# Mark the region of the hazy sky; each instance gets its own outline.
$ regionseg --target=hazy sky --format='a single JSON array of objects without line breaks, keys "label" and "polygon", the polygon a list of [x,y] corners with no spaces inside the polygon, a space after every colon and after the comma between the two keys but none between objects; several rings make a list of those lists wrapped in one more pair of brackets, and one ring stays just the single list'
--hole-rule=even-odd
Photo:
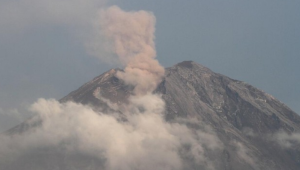
[{"label": "hazy sky", "polygon": [[[156,17],[156,44],[158,60],[166,67],[171,66],[183,60],[193,60],[217,72],[228,76],[232,78],[244,81],[274,96],[300,114],[300,66],[300,0],[283,1],[275,0],[254,0],[250,1],[238,0],[187,0],[107,0],[106,6],[117,5],[126,10],[145,10],[152,11]],[[92,18],[99,8],[104,7],[103,2],[95,0],[1,0],[0,5],[0,132],[19,123],[26,117],[24,113],[27,107],[39,97],[60,99],[86,82],[111,68],[117,67],[117,65],[107,64],[89,54],[85,47],[90,31],[89,25]]]}]

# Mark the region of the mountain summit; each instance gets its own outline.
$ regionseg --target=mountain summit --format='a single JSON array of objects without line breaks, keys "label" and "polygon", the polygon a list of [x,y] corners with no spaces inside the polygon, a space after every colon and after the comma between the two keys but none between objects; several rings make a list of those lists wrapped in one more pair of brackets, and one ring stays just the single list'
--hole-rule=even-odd
[{"label": "mountain summit", "polygon": [[[223,123],[229,124],[239,130],[247,127],[258,133],[267,133],[274,132],[280,129],[290,132],[299,131],[300,117],[288,107],[270,95],[244,82],[232,79],[223,75],[216,73],[205,67],[192,61],[184,61],[166,69],[165,77],[154,92],[161,94],[166,103],[166,116],[168,120],[177,117],[198,117],[219,127]],[[90,104],[96,107],[105,107],[105,102],[101,101],[98,96],[101,96],[115,103],[120,103],[125,102],[128,97],[132,94],[133,87],[127,86],[122,81],[117,78],[116,73],[122,70],[112,69],[111,70],[95,78],[78,89],[72,92],[60,100],[61,102],[72,101],[84,104]]]},{"label": "mountain summit", "polygon": [[[270,95],[244,82],[232,79],[223,75],[216,73],[205,67],[192,61],[185,61],[166,69],[165,76],[162,81],[158,86],[154,93],[161,96],[165,103],[164,117],[167,122],[178,123],[183,122],[189,128],[196,131],[200,129],[205,132],[199,140],[204,142],[203,147],[203,157],[208,161],[204,161],[199,164],[194,163],[194,158],[185,156],[183,160],[187,162],[186,169],[197,169],[238,170],[242,169],[247,170],[300,170],[300,117],[285,105]],[[61,104],[71,101],[92,106],[94,110],[104,112],[112,110],[116,112],[122,112],[111,107],[112,104],[117,104],[127,103],[133,92],[134,87],[127,85],[115,75],[123,70],[116,69],[112,69],[95,78],[69,94],[60,100]],[[45,162],[48,159],[57,164],[59,169],[74,169],[79,168],[84,169],[84,166],[96,161],[96,159],[78,155],[74,157],[65,157],[63,153],[57,154],[55,150],[48,150],[34,154],[35,158],[39,160],[39,168],[44,169],[49,169]],[[37,120],[33,121],[28,121],[10,130],[7,134],[12,135],[21,134],[33,129],[38,129],[43,122]],[[34,159],[21,158],[21,160],[13,161],[14,166],[5,164],[5,167],[13,167],[16,169],[29,166],[29,164],[33,164]],[[218,149],[213,149],[209,143],[213,143],[214,139],[219,139]],[[102,163],[94,163],[89,169],[96,169],[97,165]],[[0,161],[0,168],[4,163]],[[77,162],[78,158],[83,164]],[[53,159],[58,156],[61,159]]]}]

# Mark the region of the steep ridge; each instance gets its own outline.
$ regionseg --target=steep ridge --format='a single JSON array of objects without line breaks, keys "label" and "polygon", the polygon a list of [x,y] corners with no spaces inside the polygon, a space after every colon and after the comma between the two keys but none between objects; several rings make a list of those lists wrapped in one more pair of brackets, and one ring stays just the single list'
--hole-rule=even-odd
[{"label": "steep ridge", "polygon": [[167,105],[167,117],[171,119],[178,116],[189,117],[195,117],[212,126],[217,132],[219,137],[225,145],[224,155],[221,158],[228,156],[229,162],[228,169],[238,169],[234,159],[239,159],[234,157],[236,154],[228,149],[233,147],[232,141],[241,142],[248,150],[256,165],[251,166],[255,169],[299,169],[299,160],[295,159],[299,157],[299,148],[283,149],[270,140],[270,135],[282,130],[286,132],[299,132],[299,116],[285,105],[270,95],[244,82],[234,80],[220,74],[215,73],[208,69],[194,62],[186,61],[167,69],[165,80],[158,90],[162,92]]},{"label": "steep ridge", "polygon": [[[252,128],[255,132],[264,133],[273,132],[281,128],[288,131],[299,131],[299,126],[300,120],[298,115],[282,103],[277,100],[272,96],[244,82],[234,80],[220,74],[215,73],[205,67],[193,62],[182,62],[173,67],[167,69],[166,77],[164,81],[166,91],[164,97],[168,107],[168,113],[171,116],[177,115],[176,112],[180,114],[191,115],[203,113],[210,114],[214,113],[218,117],[226,120],[236,128],[240,130],[244,127]],[[169,101],[169,99],[178,100],[178,97],[173,95],[176,95],[189,98],[176,103],[179,108],[171,107],[172,105]],[[196,107],[200,104],[203,107]]]}]

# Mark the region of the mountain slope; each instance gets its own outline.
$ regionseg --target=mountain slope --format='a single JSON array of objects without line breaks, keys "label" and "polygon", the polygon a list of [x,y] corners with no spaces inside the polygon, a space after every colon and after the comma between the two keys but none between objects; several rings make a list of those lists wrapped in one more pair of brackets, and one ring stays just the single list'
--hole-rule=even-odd
[{"label": "mountain slope", "polygon": [[[270,95],[246,83],[228,78],[228,77],[213,72],[207,68],[191,61],[185,61],[166,69],[165,77],[154,92],[160,94],[166,103],[166,107],[164,115],[167,121],[175,123],[190,120],[185,123],[189,128],[196,131],[200,129],[216,136],[223,143],[219,150],[215,151],[208,147],[204,147],[205,153],[205,157],[212,163],[214,168],[211,168],[209,164],[202,164],[200,167],[192,163],[185,169],[213,169],[238,170],[242,169],[249,170],[257,169],[270,170],[279,170],[284,169],[296,170],[300,169],[300,150],[298,141],[292,140],[293,147],[285,147],[281,145],[278,137],[281,133],[289,137],[289,134],[298,134],[300,130],[300,117],[294,112],[282,103]],[[113,110],[109,103],[119,104],[128,102],[128,98],[132,93],[133,87],[128,86],[116,77],[116,73],[121,70],[112,69],[89,82],[60,100],[63,103],[69,101],[91,105],[96,110],[106,112]],[[38,128],[41,123],[37,120],[24,123],[10,130],[8,134],[24,133],[31,128]],[[94,159],[89,159],[85,156],[71,157],[66,158],[60,152],[60,157],[68,161],[68,163],[55,160],[66,167],[75,162],[75,160],[80,158],[84,165],[89,164]],[[194,162],[187,157],[186,162]],[[95,163],[91,167],[98,167]],[[43,163],[39,166],[43,167]]]},{"label": "mountain slope", "polygon": [[[166,69],[166,73],[164,79],[155,92],[161,94],[166,103],[166,111],[165,115],[168,121],[181,117],[187,117],[196,119],[209,125],[217,132],[218,136],[226,146],[222,155],[219,159],[223,161],[222,166],[226,165],[227,169],[238,169],[246,166],[247,162],[239,163],[239,156],[231,148],[235,148],[235,142],[240,143],[247,148],[256,165],[249,166],[254,169],[300,169],[300,162],[294,158],[299,156],[299,150],[294,150],[284,149],[279,146],[270,139],[273,134],[282,130],[288,133],[300,131],[300,117],[285,105],[270,95],[246,83],[236,80],[231,79],[225,76],[213,72],[209,69],[194,62],[190,61],[185,61]],[[103,97],[115,102],[121,102],[126,100],[126,96],[130,94],[132,88],[126,86],[115,77],[116,70],[111,70],[105,74],[101,75],[65,97],[61,101],[66,101],[71,100],[82,103],[96,105],[101,105],[101,100],[97,100],[94,93],[100,93]]]}]

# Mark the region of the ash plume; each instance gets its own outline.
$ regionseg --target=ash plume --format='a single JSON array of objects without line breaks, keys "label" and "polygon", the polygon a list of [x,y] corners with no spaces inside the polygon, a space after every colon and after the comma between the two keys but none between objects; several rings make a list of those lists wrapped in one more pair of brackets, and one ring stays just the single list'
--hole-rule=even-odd
[{"label": "ash plume", "polygon": [[153,14],[145,11],[129,12],[125,12],[115,5],[106,10],[102,11],[100,16],[100,24],[103,35],[106,40],[106,44],[107,49],[117,55],[119,62],[125,66],[124,72],[118,72],[117,76],[127,84],[136,86],[134,91],[136,95],[152,92],[160,82],[164,74],[164,69],[155,58],[156,54],[154,39],[155,25],[155,18]]}]

